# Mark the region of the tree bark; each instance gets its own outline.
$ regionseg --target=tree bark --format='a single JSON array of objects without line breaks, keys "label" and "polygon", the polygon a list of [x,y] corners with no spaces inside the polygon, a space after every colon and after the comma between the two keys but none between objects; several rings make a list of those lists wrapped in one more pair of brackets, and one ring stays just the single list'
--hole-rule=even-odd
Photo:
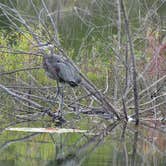
[{"label": "tree bark", "polygon": [[129,44],[130,51],[132,64],[132,69],[133,85],[134,101],[135,108],[136,118],[136,125],[140,124],[139,123],[139,108],[138,93],[137,78],[136,68],[135,57],[133,47],[133,45],[130,33],[129,23],[125,8],[125,6],[123,2],[123,0],[121,0],[121,5],[123,16],[124,16],[125,26],[126,31]]}]

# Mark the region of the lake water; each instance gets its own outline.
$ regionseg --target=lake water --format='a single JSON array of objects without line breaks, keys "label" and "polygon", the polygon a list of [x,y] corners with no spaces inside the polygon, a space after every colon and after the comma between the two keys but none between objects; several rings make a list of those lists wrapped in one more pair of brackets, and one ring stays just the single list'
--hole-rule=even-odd
[{"label": "lake water", "polygon": [[[132,124],[125,125],[123,122],[107,122],[103,120],[101,121],[88,117],[79,122],[79,126],[75,120],[74,126],[78,126],[83,129],[87,128],[90,129],[90,133],[83,134],[79,133],[52,134],[46,133],[36,133],[13,131],[2,131],[0,137],[0,166],[74,166],[144,166],[166,166],[166,132],[164,124],[157,122],[147,122],[137,127]],[[44,122],[38,121],[36,122],[19,123],[13,127],[41,127]],[[66,128],[71,127],[71,123],[61,126]],[[48,127],[54,127],[54,124],[48,121]]]}]

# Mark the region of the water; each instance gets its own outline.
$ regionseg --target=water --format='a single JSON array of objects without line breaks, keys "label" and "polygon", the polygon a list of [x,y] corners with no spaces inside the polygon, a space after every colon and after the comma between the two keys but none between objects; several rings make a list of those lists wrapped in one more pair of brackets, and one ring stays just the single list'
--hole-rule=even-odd
[{"label": "water", "polygon": [[[0,136],[0,166],[39,166],[80,166],[123,166],[127,165],[132,166],[136,165],[149,166],[166,166],[166,135],[165,128],[164,124],[157,122],[148,122],[137,127],[132,124],[125,125],[124,123],[120,122],[110,122],[100,121],[90,118],[83,120],[79,124],[82,128],[86,128],[85,122],[88,123],[88,127],[91,128],[91,133],[87,134],[70,133],[66,134],[54,134],[44,133],[46,134],[36,133],[19,132],[9,131],[3,131]],[[22,123],[16,126],[31,126],[41,126],[42,122],[31,122],[29,123]],[[51,123],[52,127],[55,125]]]}]

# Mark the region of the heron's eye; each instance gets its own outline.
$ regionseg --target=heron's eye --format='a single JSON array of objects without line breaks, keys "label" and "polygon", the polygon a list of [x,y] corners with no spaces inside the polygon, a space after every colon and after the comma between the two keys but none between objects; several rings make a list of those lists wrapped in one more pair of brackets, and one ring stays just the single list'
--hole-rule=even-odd
[{"label": "heron's eye", "polygon": [[57,64],[58,63],[61,61],[57,60]]}]

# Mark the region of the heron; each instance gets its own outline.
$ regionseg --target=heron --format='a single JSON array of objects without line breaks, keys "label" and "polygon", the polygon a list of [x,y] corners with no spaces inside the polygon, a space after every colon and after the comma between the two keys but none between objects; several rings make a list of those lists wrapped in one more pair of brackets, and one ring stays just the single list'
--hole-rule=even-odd
[{"label": "heron", "polygon": [[[71,86],[71,87],[75,87],[79,85],[81,82],[81,78],[79,73],[71,64],[71,63],[63,58],[62,57],[62,56],[55,54],[51,54],[53,55],[45,55],[43,58],[43,67],[45,70],[46,71],[46,75],[50,78],[57,81],[57,89],[55,97],[55,100],[61,92],[61,97],[60,108],[58,111],[58,116],[61,117],[63,116],[62,112],[63,108],[63,102],[64,98],[63,91],[63,84],[65,84],[65,83]],[[59,83],[62,83],[62,91],[60,91]]]}]

